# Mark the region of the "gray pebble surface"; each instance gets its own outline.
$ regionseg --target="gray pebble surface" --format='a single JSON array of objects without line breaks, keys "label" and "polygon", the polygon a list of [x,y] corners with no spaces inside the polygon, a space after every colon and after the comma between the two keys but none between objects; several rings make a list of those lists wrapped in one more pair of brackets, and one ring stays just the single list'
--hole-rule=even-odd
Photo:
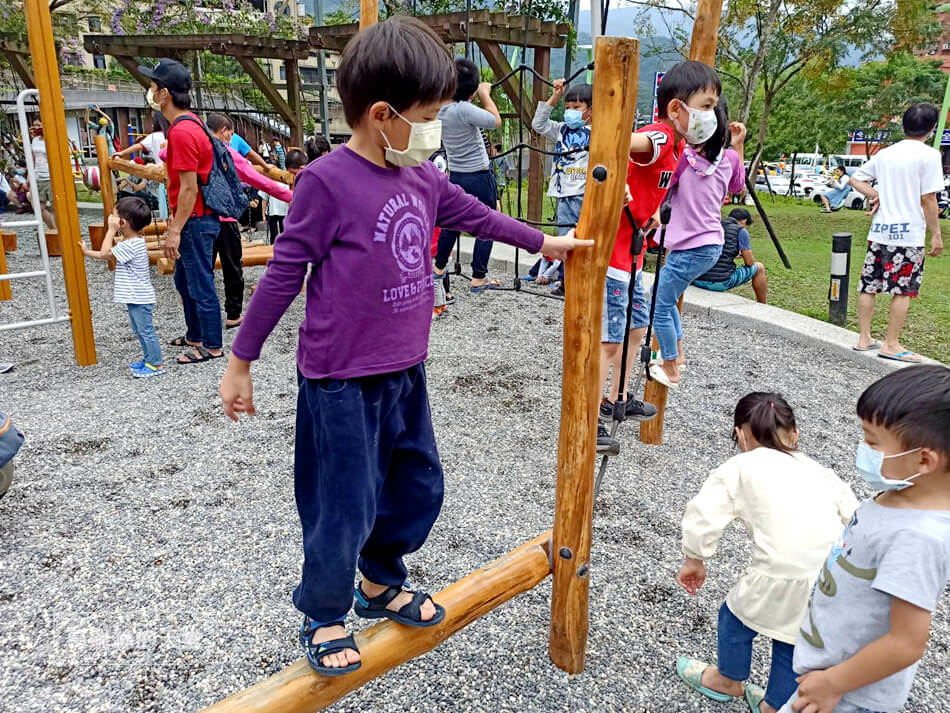
[{"label": "gray pebble surface", "polygon": [[[303,298],[294,302],[253,367],[257,416],[234,425],[223,416],[217,394],[225,360],[185,367],[172,363],[179,350],[163,345],[185,330],[172,278],[152,274],[158,297],[154,318],[170,372],[161,378],[135,381],[125,365],[141,357],[124,306],[111,303],[112,273],[90,259],[87,268],[99,364],[78,369],[67,324],[0,333],[0,360],[15,361],[16,370],[0,377],[0,409],[10,413],[28,441],[16,460],[15,482],[0,506],[0,709],[20,713],[151,711],[195,711],[258,681],[300,658],[295,632],[300,619],[290,600],[303,560],[293,489],[296,326],[303,316]],[[706,712],[747,710],[742,701],[718,705],[692,694],[676,677],[673,665],[680,654],[715,660],[717,609],[749,557],[749,535],[739,524],[727,529],[700,596],[691,598],[676,586],[681,512],[711,470],[733,454],[730,414],[739,397],[751,390],[774,389],[786,394],[800,422],[802,449],[852,483],[859,498],[869,494],[851,466],[860,431],[853,409],[859,393],[879,375],[863,367],[762,333],[725,327],[707,316],[686,315],[688,367],[682,388],[669,397],[663,447],[639,444],[634,422],[621,426],[622,455],[612,460],[595,509],[590,588],[590,631],[585,672],[571,677],[550,664],[547,651],[551,579],[480,619],[436,649],[343,698],[331,711]],[[408,559],[413,584],[435,592],[552,526],[560,397],[562,303],[507,291],[472,296],[458,281],[456,305],[433,325],[427,371],[438,444],[446,475],[446,504],[425,547]],[[950,697],[949,635],[946,597],[934,617],[932,637],[907,708],[912,711],[941,711]],[[0,302],[0,323],[46,315],[42,281],[14,281],[14,302]],[[6,255],[11,272],[37,268],[36,236],[20,231],[20,250]],[[766,684],[768,641],[756,642],[753,681]],[[60,260],[53,258],[55,287],[65,309]],[[246,270],[248,285],[260,278],[263,267]]]}]

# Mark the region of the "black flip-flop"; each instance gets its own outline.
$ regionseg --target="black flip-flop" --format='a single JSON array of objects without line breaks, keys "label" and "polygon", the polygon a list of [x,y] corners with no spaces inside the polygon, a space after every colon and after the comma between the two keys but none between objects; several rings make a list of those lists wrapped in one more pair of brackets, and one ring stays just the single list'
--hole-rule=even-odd
[{"label": "black flip-flop", "polygon": [[359,650],[352,635],[341,638],[331,640],[318,644],[313,643],[312,637],[317,629],[337,625],[344,626],[344,621],[323,623],[315,622],[305,615],[299,631],[299,640],[305,651],[306,657],[312,669],[317,673],[324,676],[333,677],[344,675],[353,672],[361,667],[361,661],[341,667],[324,666],[321,662],[323,657],[335,654],[350,649],[359,653]]},{"label": "black flip-flop", "polygon": [[224,357],[224,352],[218,355],[213,355],[206,349],[202,346],[192,347],[200,354],[200,358],[196,358],[190,353],[181,354],[177,360],[176,358],[176,363],[181,365],[201,363],[207,361]]},{"label": "black flip-flop", "polygon": [[397,611],[388,610],[386,606],[404,590],[392,586],[376,597],[367,597],[359,584],[355,590],[356,602],[354,608],[355,613],[360,617],[372,619],[387,618],[410,627],[423,628],[434,626],[442,621],[445,616],[445,609],[433,601],[435,613],[430,620],[421,620],[421,605],[432,598],[423,591],[412,592],[412,600]]},{"label": "black flip-flop", "polygon": [[182,347],[197,346],[191,344],[187,342],[186,338],[187,337],[183,335],[172,340],[168,344],[169,346]]}]

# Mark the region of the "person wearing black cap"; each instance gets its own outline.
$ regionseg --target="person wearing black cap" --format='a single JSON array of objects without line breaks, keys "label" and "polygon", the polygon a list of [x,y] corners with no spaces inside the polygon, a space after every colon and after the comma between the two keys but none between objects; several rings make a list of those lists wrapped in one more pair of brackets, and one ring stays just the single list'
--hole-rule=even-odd
[{"label": "person wearing black cap", "polygon": [[151,108],[162,113],[169,124],[166,162],[170,216],[163,248],[166,258],[176,259],[174,281],[181,296],[187,330],[185,335],[172,341],[173,346],[194,347],[178,357],[178,364],[200,363],[223,356],[220,305],[215,287],[213,245],[220,228],[219,217],[204,205],[198,182],[207,182],[213,161],[212,145],[199,119],[190,112],[191,75],[183,64],[163,57],[155,67],[140,66],[138,71],[152,81],[146,97]]}]

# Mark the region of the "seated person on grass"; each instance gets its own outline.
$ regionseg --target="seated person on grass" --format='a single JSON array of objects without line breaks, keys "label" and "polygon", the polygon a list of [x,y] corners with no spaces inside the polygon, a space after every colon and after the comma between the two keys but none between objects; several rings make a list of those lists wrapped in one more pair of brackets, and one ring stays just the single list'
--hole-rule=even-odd
[{"label": "seated person on grass", "polygon": [[[767,275],[764,265],[760,262],[756,262],[751,247],[751,240],[747,228],[752,222],[752,215],[745,208],[735,208],[722,222],[724,233],[724,243],[722,252],[716,264],[708,271],[693,282],[694,286],[713,291],[725,292],[750,281],[758,302],[767,303]],[[740,254],[744,262],[740,267],[735,264],[735,260]]]}]

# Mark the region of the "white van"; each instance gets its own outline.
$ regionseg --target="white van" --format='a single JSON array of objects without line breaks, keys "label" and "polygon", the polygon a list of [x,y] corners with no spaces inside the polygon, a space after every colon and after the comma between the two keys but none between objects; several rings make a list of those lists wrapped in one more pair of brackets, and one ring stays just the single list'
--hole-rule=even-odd
[{"label": "white van", "polygon": [[867,160],[866,156],[856,155],[831,155],[829,158],[829,167],[832,169],[838,166],[843,166],[848,175],[852,175],[857,168],[864,164]]}]

